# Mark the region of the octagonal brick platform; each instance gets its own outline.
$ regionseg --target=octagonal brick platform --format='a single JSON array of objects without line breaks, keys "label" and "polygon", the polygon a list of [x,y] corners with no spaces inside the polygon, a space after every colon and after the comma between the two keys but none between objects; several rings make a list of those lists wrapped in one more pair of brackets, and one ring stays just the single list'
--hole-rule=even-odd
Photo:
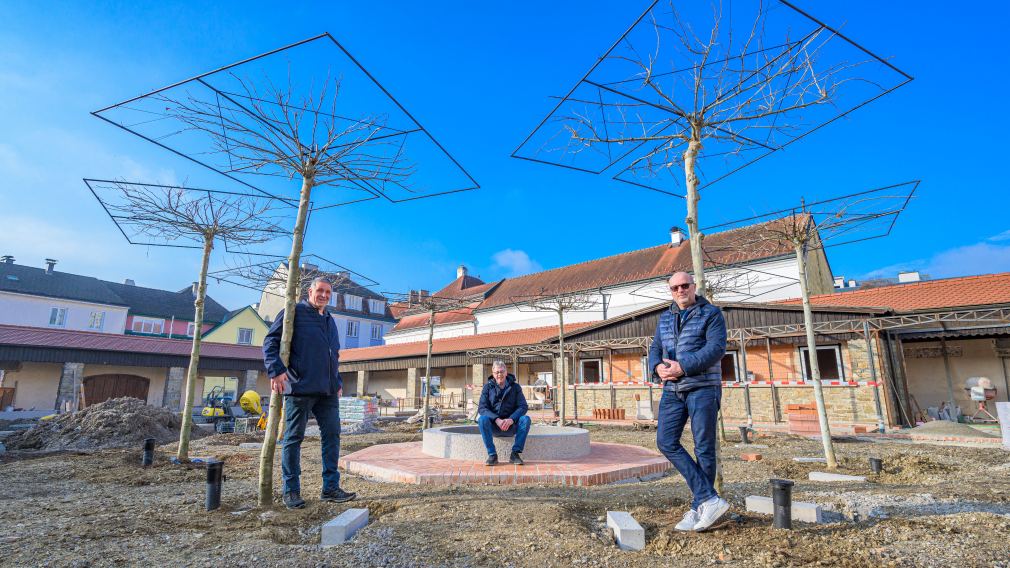
[{"label": "octagonal brick platform", "polygon": [[663,476],[671,467],[670,462],[660,454],[642,447],[608,443],[590,443],[590,453],[579,458],[543,460],[525,460],[525,465],[519,466],[504,463],[491,467],[485,466],[482,460],[449,459],[431,456],[422,451],[422,442],[375,445],[341,457],[338,464],[343,471],[374,480],[426,485],[497,484],[546,484],[570,486],[600,485],[629,480],[645,480]]}]

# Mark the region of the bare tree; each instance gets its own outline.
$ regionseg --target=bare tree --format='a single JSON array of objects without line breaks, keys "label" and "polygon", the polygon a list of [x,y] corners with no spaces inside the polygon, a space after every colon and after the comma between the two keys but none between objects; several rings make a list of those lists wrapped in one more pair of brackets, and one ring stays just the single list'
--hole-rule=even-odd
[{"label": "bare tree", "polygon": [[215,242],[223,241],[233,245],[250,245],[263,243],[277,237],[284,230],[272,221],[277,213],[275,201],[261,197],[167,186],[118,182],[95,184],[92,190],[125,234],[153,239],[171,245],[198,242],[202,249],[202,260],[195,293],[192,348],[187,376],[177,459],[188,462],[188,457],[196,383],[199,368],[208,268]]},{"label": "bare tree", "polygon": [[557,383],[560,403],[559,425],[565,425],[567,396],[566,389],[569,384],[564,341],[564,317],[566,313],[591,311],[599,308],[600,302],[596,294],[588,292],[550,292],[544,289],[538,294],[510,297],[511,302],[521,310],[527,310],[556,313],[558,317],[559,340],[558,355],[560,359],[560,379]]},{"label": "bare tree", "polygon": [[[349,118],[338,113],[339,80],[328,80],[302,98],[296,97],[291,86],[281,88],[270,86],[261,91],[248,80],[234,76],[241,89],[241,102],[223,106],[199,97],[173,98],[167,95],[158,95],[170,116],[210,138],[216,151],[227,155],[234,169],[242,171],[283,171],[289,179],[298,179],[301,185],[288,265],[280,356],[285,365],[289,360],[295,310],[301,291],[300,259],[314,190],[318,187],[357,187],[369,184],[404,183],[413,170],[403,155],[400,140],[387,137],[386,117],[381,115]],[[258,502],[262,508],[271,505],[273,498],[273,463],[282,403],[281,395],[275,392],[271,396],[266,435],[260,459]]]},{"label": "bare tree", "polygon": [[[700,294],[708,294],[709,284],[705,273],[704,234],[699,225],[699,190],[912,79],[834,30],[784,1],[753,0],[754,12],[746,13],[746,2],[726,6],[715,0],[708,9],[689,5],[690,15],[682,15],[673,0],[656,1],[593,67],[512,155],[597,173],[620,163],[629,164],[614,178],[674,195],[668,189],[639,182],[660,177],[684,189],[694,277]],[[897,73],[903,82],[893,87],[866,80],[856,74],[861,65],[878,62],[887,74]],[[799,33],[783,26],[785,15],[797,18]],[[860,98],[851,106],[839,97],[844,92]],[[710,165],[713,171],[730,169],[726,174],[703,176]],[[836,56],[840,53],[858,58],[854,63]],[[517,154],[526,147],[532,150],[532,156]]]},{"label": "bare tree", "polygon": [[837,468],[824,397],[813,322],[808,259],[809,252],[822,249],[829,244],[840,245],[881,237],[889,233],[899,215],[910,201],[919,182],[913,181],[868,191],[830,199],[808,205],[804,202],[797,208],[759,216],[728,224],[749,223],[758,218],[773,218],[771,222],[764,222],[745,232],[737,232],[742,236],[730,245],[741,250],[751,250],[769,247],[776,249],[783,246],[791,248],[796,259],[807,347],[807,356],[827,468]]}]

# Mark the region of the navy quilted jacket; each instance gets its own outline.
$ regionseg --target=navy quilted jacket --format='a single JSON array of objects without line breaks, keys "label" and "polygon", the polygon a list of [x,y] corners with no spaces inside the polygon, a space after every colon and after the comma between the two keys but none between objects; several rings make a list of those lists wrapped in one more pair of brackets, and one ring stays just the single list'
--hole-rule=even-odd
[{"label": "navy quilted jacket", "polygon": [[699,295],[696,303],[685,310],[682,317],[678,317],[681,312],[676,303],[661,313],[655,336],[650,348],[649,365],[655,379],[659,378],[655,371],[665,358],[677,361],[681,366],[685,374],[674,383],[678,392],[688,391],[705,386],[721,386],[721,361],[726,351],[726,326],[721,310]]}]

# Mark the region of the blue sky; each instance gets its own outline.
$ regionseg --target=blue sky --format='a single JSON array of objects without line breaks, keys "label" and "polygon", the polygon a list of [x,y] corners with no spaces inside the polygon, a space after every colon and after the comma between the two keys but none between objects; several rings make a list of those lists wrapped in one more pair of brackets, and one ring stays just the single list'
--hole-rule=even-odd
[{"label": "blue sky", "polygon": [[[0,254],[13,254],[20,263],[41,266],[45,256],[60,260],[59,269],[119,281],[130,277],[142,285],[179,290],[195,278],[199,261],[196,251],[128,246],[80,181],[84,177],[121,177],[136,181],[213,180],[185,162],[91,116],[88,112],[164,85],[328,30],[438,138],[483,186],[479,191],[397,205],[374,202],[342,208],[314,216],[308,248],[380,281],[379,290],[436,289],[453,278],[460,262],[487,281],[664,243],[670,225],[683,225],[684,202],[596,176],[509,158],[511,151],[553,106],[550,96],[564,94],[649,3],[575,1],[491,3],[346,2],[270,4],[266,3],[58,2],[39,8],[37,3],[5,2],[0,11]],[[821,198],[920,178],[919,195],[889,238],[828,251],[836,276],[891,276],[899,269],[921,269],[935,277],[1010,271],[1010,226],[1005,207],[1004,137],[1010,118],[997,106],[1007,88],[1008,50],[1001,40],[1010,12],[1006,2],[983,2],[955,11],[946,3],[856,1],[798,4],[915,76],[915,82],[709,189],[700,203],[705,225],[792,205],[798,197]],[[258,300],[243,288],[212,284],[211,294],[231,308]]]}]

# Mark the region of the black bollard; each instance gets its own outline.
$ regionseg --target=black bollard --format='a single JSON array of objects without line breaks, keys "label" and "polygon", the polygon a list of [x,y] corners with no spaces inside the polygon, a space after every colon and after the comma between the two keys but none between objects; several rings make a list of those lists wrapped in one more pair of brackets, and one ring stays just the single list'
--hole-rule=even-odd
[{"label": "black bollard", "polygon": [[739,426],[739,428],[742,444],[750,444],[749,435],[749,428],[746,426]]},{"label": "black bollard", "polygon": [[773,509],[774,517],[773,526],[776,528],[791,529],[791,492],[794,482],[790,480],[776,479],[771,479],[773,498]]},{"label": "black bollard", "polygon": [[882,459],[878,458],[870,457],[869,459],[869,463],[872,473],[879,475],[883,471],[882,463]]},{"label": "black bollard", "polygon": [[218,509],[220,505],[223,475],[223,461],[207,461],[206,510],[210,511]]},{"label": "black bollard", "polygon": [[154,454],[156,439],[154,438],[148,438],[144,440],[144,444],[142,462],[142,467],[147,467],[152,465],[154,460]]}]

